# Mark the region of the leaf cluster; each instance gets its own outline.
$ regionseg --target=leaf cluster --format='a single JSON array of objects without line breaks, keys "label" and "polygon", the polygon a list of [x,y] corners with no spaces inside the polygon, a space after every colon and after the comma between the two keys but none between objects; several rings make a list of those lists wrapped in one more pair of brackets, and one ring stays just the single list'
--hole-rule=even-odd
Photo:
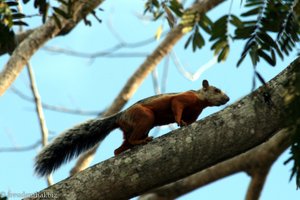
[{"label": "leaf cluster", "polygon": [[144,14],[149,13],[153,16],[153,20],[157,20],[161,18],[164,15],[168,22],[170,27],[173,27],[177,22],[176,18],[179,17],[181,17],[183,14],[183,5],[177,0],[165,0],[161,1],[155,0],[147,0],[146,4],[145,2],[145,7]]},{"label": "leaf cluster", "polygon": [[[292,51],[295,46],[295,43],[299,41],[299,26],[293,10],[294,1],[287,1],[275,0],[271,1],[265,0],[248,0],[245,5],[248,10],[241,15],[243,18],[247,18],[248,20],[243,21],[241,26],[238,27],[235,31],[235,39],[241,39],[246,40],[245,46],[242,52],[242,54],[238,62],[238,67],[247,55],[250,55],[253,66],[256,66],[260,59],[263,59],[272,66],[276,66],[276,56],[278,56],[282,59]],[[276,39],[273,35],[277,35]]]},{"label": "leaf cluster", "polygon": [[[73,13],[73,8],[75,1],[76,0],[55,0],[58,2],[66,9],[61,9],[61,7],[51,6],[50,0],[34,0],[34,8],[38,9],[40,15],[42,15],[42,22],[45,23],[49,14],[49,10],[53,11],[52,12],[53,19],[54,19],[58,27],[62,28],[60,16],[61,17],[65,19],[69,19],[72,17]],[[91,26],[91,21],[84,17],[83,20],[85,24],[86,25]],[[98,18],[94,9],[91,13],[97,20],[97,21],[101,22],[101,19]],[[27,3],[31,0],[23,0],[23,3]]]},{"label": "leaf cluster", "polygon": [[241,23],[236,16],[230,15],[224,15],[214,22],[211,21],[209,17],[205,14],[200,14],[196,12],[192,13],[187,12],[183,15],[182,19],[182,23],[186,28],[183,30],[191,30],[191,34],[188,38],[187,43],[186,41],[185,48],[187,48],[191,43],[193,51],[200,49],[205,45],[205,41],[202,35],[199,30],[202,29],[205,33],[209,35],[209,41],[212,42],[211,50],[215,52],[213,53],[218,56],[218,62],[225,61],[229,53],[230,49],[229,41],[232,36],[228,33],[228,29],[229,23],[233,24],[233,25]]},{"label": "leaf cluster", "polygon": [[[285,101],[287,109],[287,120],[288,118],[287,125],[288,127],[292,127],[290,131],[293,131],[292,144],[291,143],[290,153],[290,157],[285,161],[285,165],[286,164],[290,162],[293,161],[293,164],[291,172],[290,180],[291,180],[295,177],[297,189],[299,189],[300,187],[300,114],[299,110],[300,90],[300,69],[298,68],[296,73],[292,80],[289,80],[287,85],[286,86],[286,92],[287,92]],[[289,87],[288,83],[292,83],[290,82],[294,82],[290,85],[295,85],[295,87]],[[296,98],[298,99],[296,100],[292,100]]]},{"label": "leaf cluster", "polygon": [[8,0],[10,1],[4,0],[0,0],[0,48],[7,49],[9,53],[10,52],[13,51],[14,35],[13,26],[18,25],[27,25],[26,23],[21,20],[26,16],[24,14],[20,13],[18,9],[17,10],[18,2],[14,0]]},{"label": "leaf cluster", "polygon": [[6,200],[9,199],[5,196],[0,195],[0,200]]},{"label": "leaf cluster", "polygon": [[12,28],[13,25],[27,25],[26,23],[21,20],[21,19],[25,17],[25,15],[19,12],[17,8],[18,4],[19,6],[18,1],[14,0],[8,0],[10,1],[4,0],[0,0],[0,20],[1,26],[4,26],[8,28],[8,29]]}]

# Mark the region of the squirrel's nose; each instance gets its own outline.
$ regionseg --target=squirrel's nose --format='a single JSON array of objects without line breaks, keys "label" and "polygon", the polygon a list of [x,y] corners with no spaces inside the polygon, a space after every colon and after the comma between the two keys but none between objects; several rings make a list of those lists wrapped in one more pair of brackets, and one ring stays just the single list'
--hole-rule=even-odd
[{"label": "squirrel's nose", "polygon": [[227,95],[224,99],[227,103],[230,99]]}]

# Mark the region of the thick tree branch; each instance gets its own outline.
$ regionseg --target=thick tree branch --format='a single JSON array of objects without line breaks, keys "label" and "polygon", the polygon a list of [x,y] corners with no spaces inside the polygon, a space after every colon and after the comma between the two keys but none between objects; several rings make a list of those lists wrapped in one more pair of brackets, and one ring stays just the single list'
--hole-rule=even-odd
[{"label": "thick tree branch", "polygon": [[[287,110],[284,100],[284,95],[289,95],[285,92],[291,87],[295,87],[294,80],[290,77],[295,77],[295,73],[299,73],[300,57],[275,78],[266,86],[260,88],[236,103],[217,113],[186,127],[178,129],[151,142],[146,145],[137,147],[120,155],[107,160],[50,187],[37,194],[55,194],[58,199],[127,199],[136,196],[145,192],[152,188],[155,188],[180,179],[205,169],[218,163],[243,153],[256,146],[266,141],[278,131],[285,127],[288,116],[285,115]],[[299,97],[292,99],[293,103],[300,103]],[[40,199],[46,199],[41,196],[35,195]]]},{"label": "thick tree branch", "polygon": [[74,9],[72,18],[69,19],[61,18],[61,24],[63,28],[61,29],[57,26],[55,21],[52,17],[43,25],[33,31],[27,38],[22,41],[14,51],[9,60],[4,67],[3,71],[0,74],[0,96],[2,96],[7,89],[17,77],[27,62],[36,51],[44,44],[49,40],[54,37],[60,34],[65,34],[72,30],[79,21],[98,6],[104,0],[87,1],[89,0],[82,0],[80,1],[74,1],[73,6]]},{"label": "thick tree branch", "polygon": [[[268,141],[246,152],[201,171],[194,174],[185,178],[151,191],[139,197],[139,200],[145,200],[151,198],[151,200],[159,199],[163,198],[174,199],[191,191],[220,179],[239,172],[247,172],[252,175],[262,175],[266,176],[269,168],[273,163],[290,144],[292,132],[287,129],[282,129],[277,133]],[[254,190],[259,185],[261,190],[265,179],[260,179],[264,176],[256,176],[256,181],[252,181],[251,190],[249,188],[249,197]],[[263,168],[265,173],[261,173]],[[260,185],[253,183],[261,183]]]},{"label": "thick tree branch", "polygon": [[[104,116],[108,116],[120,111],[122,108],[133,95],[142,82],[151,72],[167,54],[169,54],[176,43],[183,37],[185,33],[183,31],[184,26],[181,24],[172,29],[161,43],[147,58],[130,78],[117,96],[113,101],[114,102],[108,109]],[[99,146],[99,144],[93,148],[80,156],[78,160],[73,168],[70,173],[72,175],[87,168],[89,166],[90,162],[96,151]],[[206,13],[212,8],[223,2],[225,0],[202,0],[197,2],[189,9],[196,11],[200,13]]]}]

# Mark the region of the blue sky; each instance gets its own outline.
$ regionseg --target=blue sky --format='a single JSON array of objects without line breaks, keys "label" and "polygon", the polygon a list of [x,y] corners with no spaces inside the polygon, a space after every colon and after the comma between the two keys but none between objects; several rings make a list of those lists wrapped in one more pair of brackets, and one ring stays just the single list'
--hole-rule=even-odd
[{"label": "blue sky", "polygon": [[[100,57],[93,60],[81,58],[40,50],[32,57],[31,62],[34,69],[39,90],[43,102],[55,105],[78,109],[100,111],[108,107],[131,75],[145,59],[145,57],[119,58]],[[116,1],[106,1],[101,7],[105,12],[99,12],[98,16],[104,21],[100,24],[90,16],[93,26],[88,27],[81,23],[67,37],[57,37],[45,45],[88,53],[103,51],[119,43],[119,41],[108,28],[107,22],[111,23],[115,30],[124,41],[131,43],[142,41],[148,38],[153,38],[158,27],[163,24],[164,30],[168,29],[166,21],[150,22],[141,20],[138,16],[142,13],[144,8],[143,1],[137,1],[115,0]],[[227,62],[216,64],[202,74],[198,80],[190,81],[184,77],[170,60],[165,92],[178,92],[200,88],[202,79],[207,79],[212,84],[224,90],[231,98],[229,105],[251,92],[253,71],[250,61],[247,57],[240,67],[236,69],[236,64],[243,46],[242,42],[234,42]],[[19,147],[31,145],[40,139],[40,132],[37,118],[33,103],[23,100],[9,89],[0,99],[0,148],[7,147]],[[29,151],[19,152],[0,153],[0,193],[30,193],[38,191],[46,187],[46,181],[35,176],[33,172],[34,157],[40,149],[40,146]],[[250,179],[244,172],[218,181],[186,195],[178,199],[229,199],[236,200],[243,199]],[[299,193],[296,189],[294,181],[289,182],[291,165],[284,166],[283,162],[289,157],[286,151],[273,166],[267,180],[261,199],[269,200],[280,199],[299,199]],[[175,46],[174,50],[187,71],[194,72],[214,57],[209,45],[194,54],[190,48],[184,50],[184,46],[187,36]],[[95,117],[68,114],[45,110],[45,116],[47,125],[52,137],[80,122]],[[92,165],[113,156],[114,149],[118,147],[123,139],[120,131],[114,131],[105,140],[98,151]],[[283,61],[278,60],[276,67],[270,67],[266,62],[260,62],[256,68],[268,81],[285,68],[290,62],[296,58],[296,51]],[[127,107],[138,100],[155,94],[151,75],[142,84],[126,106]],[[31,97],[27,72],[25,68],[12,86]],[[151,53],[160,42],[154,40],[151,44],[134,49],[124,48],[117,52],[126,52]],[[229,11],[229,2],[225,2],[208,14],[212,19],[216,19],[225,14]],[[54,173],[55,183],[67,177],[70,169],[74,164],[74,160]],[[208,108],[201,114],[200,119],[225,107]],[[161,83],[165,59],[157,67],[158,78]],[[241,13],[240,2],[236,1],[233,6],[233,13]],[[33,27],[40,24],[40,20],[35,18],[27,20]],[[1,70],[8,59],[8,55],[0,57]],[[24,7],[24,12],[35,13],[30,7]],[[167,127],[162,127],[159,135],[169,131]]]}]

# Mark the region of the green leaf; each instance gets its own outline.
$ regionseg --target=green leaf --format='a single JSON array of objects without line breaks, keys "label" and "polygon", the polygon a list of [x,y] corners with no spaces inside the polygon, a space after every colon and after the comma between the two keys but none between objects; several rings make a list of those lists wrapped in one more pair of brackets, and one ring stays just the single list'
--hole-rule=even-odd
[{"label": "green leaf", "polygon": [[56,14],[54,12],[53,17],[54,21],[55,20],[57,26],[61,29],[62,28],[62,24],[61,24],[60,20]]},{"label": "green leaf", "polygon": [[255,75],[258,79],[263,85],[266,85],[266,81],[265,80],[259,72],[255,70]]},{"label": "green leaf", "polygon": [[21,19],[25,17],[25,15],[21,13],[16,13],[18,14],[13,14],[12,17],[14,19]]},{"label": "green leaf", "polygon": [[213,23],[212,22],[204,13],[203,16],[202,14],[198,23],[199,25],[206,33],[211,34],[212,30],[211,26],[212,26]]},{"label": "green leaf", "polygon": [[205,43],[205,41],[203,37],[200,33],[201,32],[197,32],[196,36],[195,34],[197,47],[199,48],[199,49],[203,47]]},{"label": "green leaf", "polygon": [[192,42],[193,51],[195,52],[197,48],[201,48],[204,44],[205,43],[203,38],[199,31],[199,29],[196,29],[193,35],[193,44]]},{"label": "green leaf", "polygon": [[235,32],[235,37],[233,38],[238,39],[246,39],[250,37],[254,31],[255,30],[255,26],[248,26],[250,27],[245,27],[236,29]]},{"label": "green leaf", "polygon": [[267,54],[261,49],[258,49],[257,52],[257,54],[261,57],[272,66],[275,66],[276,65],[276,61],[274,60]]},{"label": "green leaf", "polygon": [[28,24],[22,21],[13,21],[14,26],[15,25],[24,26],[28,26]]},{"label": "green leaf", "polygon": [[247,54],[245,54],[241,56],[237,63],[237,67],[239,67],[243,60],[245,59],[246,55]]},{"label": "green leaf", "polygon": [[222,17],[215,22],[212,26],[211,36],[210,41],[215,40],[217,38],[226,36],[227,26],[227,21],[228,15],[226,15]]},{"label": "green leaf", "polygon": [[23,0],[23,3],[26,4],[31,0]]},{"label": "green leaf", "polygon": [[260,0],[255,0],[257,1],[247,1],[246,5],[244,6],[246,7],[250,7],[258,5],[263,5],[264,1]]},{"label": "green leaf", "polygon": [[226,36],[222,37],[224,38],[221,38],[218,40],[212,45],[211,50],[214,50],[215,54],[218,54],[221,49],[222,51],[222,47],[223,49],[227,44],[228,46],[228,42]]},{"label": "green leaf", "polygon": [[250,56],[253,66],[256,66],[259,60],[259,58],[257,54],[256,48],[252,48],[249,53],[250,55]]},{"label": "green leaf", "polygon": [[[44,6],[40,8],[40,14],[41,13],[42,13],[42,21],[44,24],[48,15],[48,11],[50,6],[49,3],[44,4],[46,5],[42,5]],[[41,11],[42,9],[44,11],[41,12]]]},{"label": "green leaf", "polygon": [[213,28],[221,26],[226,26],[228,15],[225,15],[223,16],[216,21],[213,26],[215,27]]},{"label": "green leaf", "polygon": [[65,18],[65,19],[69,19],[70,17],[66,12],[57,7],[53,7],[53,9],[55,12],[56,13]]},{"label": "green leaf", "polygon": [[183,7],[181,3],[177,0],[172,0],[170,1],[170,5],[169,7],[177,16],[181,17],[183,14]]},{"label": "green leaf", "polygon": [[8,1],[4,2],[9,6],[18,6],[19,5],[18,2],[12,1],[6,2]]},{"label": "green leaf", "polygon": [[230,50],[228,45],[226,45],[225,48],[224,47],[218,57],[218,62],[225,61],[227,58],[229,54],[229,50]]},{"label": "green leaf", "polygon": [[158,8],[160,7],[160,5],[158,1],[159,0],[151,0],[152,5],[153,5]]},{"label": "green leaf", "polygon": [[168,21],[170,27],[173,28],[176,23],[176,20],[168,6],[163,6],[164,9],[166,14],[166,17]]},{"label": "green leaf", "polygon": [[246,12],[240,15],[243,17],[246,17],[254,15],[259,15],[257,14],[261,11],[261,7],[257,7],[253,9]]},{"label": "green leaf", "polygon": [[235,26],[238,27],[242,27],[243,26],[243,22],[236,16],[235,15],[231,15],[230,18],[230,23]]},{"label": "green leaf", "polygon": [[185,50],[189,45],[190,43],[193,38],[193,35],[190,35],[186,42],[184,46]]}]

